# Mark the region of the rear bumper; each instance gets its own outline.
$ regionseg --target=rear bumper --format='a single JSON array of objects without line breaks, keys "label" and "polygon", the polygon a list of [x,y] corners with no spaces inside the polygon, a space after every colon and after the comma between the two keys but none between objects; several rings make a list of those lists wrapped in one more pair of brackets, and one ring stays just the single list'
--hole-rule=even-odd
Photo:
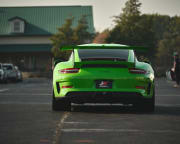
[{"label": "rear bumper", "polygon": [[139,102],[145,99],[141,94],[142,93],[132,92],[68,92],[64,98],[65,98],[74,103],[116,103],[133,104]]}]

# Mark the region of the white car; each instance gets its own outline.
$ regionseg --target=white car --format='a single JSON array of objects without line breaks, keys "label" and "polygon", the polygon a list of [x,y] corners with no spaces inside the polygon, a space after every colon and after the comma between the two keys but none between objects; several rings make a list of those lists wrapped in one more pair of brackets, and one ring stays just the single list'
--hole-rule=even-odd
[{"label": "white car", "polygon": [[4,63],[6,64],[2,64],[3,68],[3,70],[4,68],[7,73],[7,79],[10,80],[17,81],[17,73],[15,68],[13,64],[9,63]]},{"label": "white car", "polygon": [[3,67],[1,63],[0,64],[0,82],[6,82],[7,80],[7,74],[5,70],[4,68],[3,70]]},{"label": "white car", "polygon": [[17,81],[22,81],[23,80],[21,71],[19,70],[18,66],[15,66],[15,68],[17,75]]},{"label": "white car", "polygon": [[3,81],[4,77],[4,72],[1,66],[1,63],[0,66],[0,81]]}]

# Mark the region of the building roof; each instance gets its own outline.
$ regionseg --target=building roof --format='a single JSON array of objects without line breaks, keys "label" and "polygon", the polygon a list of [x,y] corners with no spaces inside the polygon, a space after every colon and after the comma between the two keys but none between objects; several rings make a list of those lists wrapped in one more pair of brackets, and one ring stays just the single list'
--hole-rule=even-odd
[{"label": "building roof", "polygon": [[24,21],[26,21],[20,17],[16,16],[14,17],[13,17],[9,19],[8,20],[8,21],[12,21],[18,19]]},{"label": "building roof", "polygon": [[13,34],[9,31],[11,30],[9,19],[10,20],[17,17],[24,20],[26,22],[25,25],[25,33],[22,35],[49,35],[53,34],[57,32],[57,28],[61,27],[65,22],[66,19],[69,18],[73,17],[74,19],[73,26],[76,26],[80,18],[85,15],[86,16],[89,27],[88,31],[92,33],[94,32],[94,27],[92,10],[92,6],[39,6],[33,7],[35,6],[31,7],[0,7],[0,36],[8,35],[12,35]]},{"label": "building roof", "polygon": [[20,52],[49,52],[51,51],[52,45],[44,44],[16,44],[10,45],[6,44],[8,45],[0,45],[0,52],[3,53],[9,53],[14,52],[12,53],[17,52],[19,53]]}]

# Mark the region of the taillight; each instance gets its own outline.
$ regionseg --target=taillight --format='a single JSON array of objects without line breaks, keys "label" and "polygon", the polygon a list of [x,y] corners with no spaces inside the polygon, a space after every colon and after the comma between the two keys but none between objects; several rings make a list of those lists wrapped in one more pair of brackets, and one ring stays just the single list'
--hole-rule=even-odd
[{"label": "taillight", "polygon": [[67,73],[78,73],[79,72],[79,68],[69,68],[65,69],[59,70],[59,72],[64,74]]},{"label": "taillight", "polygon": [[130,68],[129,71],[130,73],[137,74],[146,74],[148,72],[142,69],[134,68]]},{"label": "taillight", "polygon": [[136,89],[145,89],[145,87],[143,86],[136,86]]},{"label": "taillight", "polygon": [[62,88],[73,88],[73,86],[62,86]]}]

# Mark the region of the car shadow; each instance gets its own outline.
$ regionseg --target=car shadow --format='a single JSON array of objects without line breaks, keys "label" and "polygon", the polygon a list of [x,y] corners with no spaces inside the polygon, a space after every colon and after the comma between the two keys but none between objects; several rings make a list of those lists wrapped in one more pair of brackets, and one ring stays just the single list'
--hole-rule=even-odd
[{"label": "car shadow", "polygon": [[155,115],[172,116],[180,116],[180,107],[176,106],[156,106],[156,108],[154,114]]},{"label": "car shadow", "polygon": [[102,105],[95,104],[93,105],[72,105],[71,108],[71,112],[79,112],[94,113],[108,114],[109,112],[109,114],[116,113],[126,113],[124,114],[130,113],[134,114],[141,113],[145,113],[142,111],[140,111],[133,107],[134,106],[124,105]]},{"label": "car shadow", "polygon": [[167,106],[169,107],[161,106],[156,106],[154,112],[147,112],[146,110],[142,109],[138,109],[132,106],[126,105],[72,105],[71,110],[71,112],[79,112],[92,113],[109,114],[117,113],[122,114],[140,114],[157,115],[167,115],[171,116],[175,115],[176,116],[180,116],[180,107],[173,107]]}]

